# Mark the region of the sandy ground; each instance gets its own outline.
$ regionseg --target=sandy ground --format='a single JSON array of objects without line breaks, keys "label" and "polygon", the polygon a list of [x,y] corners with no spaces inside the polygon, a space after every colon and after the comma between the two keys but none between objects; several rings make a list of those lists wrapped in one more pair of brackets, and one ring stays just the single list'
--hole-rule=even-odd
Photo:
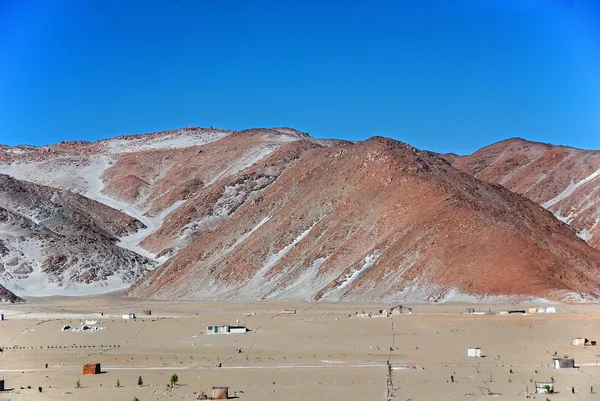
[{"label": "sandy ground", "polygon": [[[596,347],[575,347],[570,345],[572,336],[600,340],[600,308],[596,305],[559,306],[555,315],[468,315],[463,304],[413,306],[413,315],[364,318],[348,317],[358,311],[374,312],[386,305],[273,302],[237,303],[167,302],[124,299],[114,294],[102,296],[29,298],[25,305],[0,305],[6,319],[0,322],[0,379],[4,377],[7,390],[0,394],[0,400],[133,400],[194,400],[202,390],[210,395],[212,386],[229,386],[231,395],[242,401],[263,400],[485,400],[489,399],[522,400],[535,390],[535,381],[555,381],[556,395],[530,394],[532,400],[600,400],[600,350]],[[216,324],[234,324],[238,321],[252,330],[246,334],[205,335],[206,326]],[[573,356],[579,369],[553,370],[551,364],[554,351]],[[96,320],[103,329],[95,332],[60,331],[66,323],[75,327],[86,320]],[[101,363],[103,374],[82,376],[84,363]],[[481,347],[485,358],[467,358],[467,347]],[[482,310],[501,311],[516,306],[474,305]],[[179,383],[172,391],[166,388],[172,374],[178,374]],[[122,320],[122,313],[137,313],[137,320]],[[282,309],[297,309],[297,315],[281,315]],[[152,316],[142,316],[143,309],[152,309]],[[139,376],[143,378],[143,386],[136,385]]]}]

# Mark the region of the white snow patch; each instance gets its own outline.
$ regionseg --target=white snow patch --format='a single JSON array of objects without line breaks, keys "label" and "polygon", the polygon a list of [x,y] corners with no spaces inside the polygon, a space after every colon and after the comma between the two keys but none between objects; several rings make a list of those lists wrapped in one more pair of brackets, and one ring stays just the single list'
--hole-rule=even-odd
[{"label": "white snow patch", "polygon": [[126,139],[110,139],[106,140],[107,149],[112,153],[127,153],[146,150],[167,149],[177,149],[207,144],[218,140],[230,134],[232,131],[210,130],[204,130],[199,133],[182,129],[175,133],[163,135],[158,135],[153,138],[146,136],[135,138],[130,137]]},{"label": "white snow patch", "polygon": [[571,182],[571,184],[557,196],[542,204],[542,207],[546,208],[546,209],[566,198],[573,194],[573,192],[583,185],[591,181],[600,175],[600,168],[598,170],[591,174],[587,177],[576,183]]},{"label": "white snow patch", "polygon": [[108,163],[106,159],[98,158],[95,163],[81,170],[81,175],[87,184],[87,189],[84,195],[90,198],[122,212],[142,222],[147,227],[121,238],[117,245],[123,248],[128,249],[141,255],[158,262],[163,263],[169,257],[165,256],[156,260],[156,255],[139,246],[142,241],[160,228],[166,216],[182,205],[185,201],[181,200],[174,203],[169,207],[161,211],[158,215],[150,217],[145,214],[140,210],[126,203],[107,195],[102,192],[104,185],[100,177],[104,171],[108,168]]},{"label": "white snow patch", "polygon": [[345,277],[345,279],[342,279],[342,284],[337,288],[340,290],[351,284],[358,279],[364,275],[375,263],[380,257],[382,253],[378,250],[375,250],[371,255],[367,255],[364,259],[364,263],[362,267],[358,270]]},{"label": "white snow patch", "polygon": [[318,220],[306,230],[296,237],[291,243],[287,245],[277,253],[269,257],[266,262],[256,273],[252,279],[250,279],[244,289],[244,295],[252,297],[254,294],[251,292],[258,290],[266,285],[264,278],[268,271],[276,265],[290,250],[309,234],[312,229],[318,222]]}]

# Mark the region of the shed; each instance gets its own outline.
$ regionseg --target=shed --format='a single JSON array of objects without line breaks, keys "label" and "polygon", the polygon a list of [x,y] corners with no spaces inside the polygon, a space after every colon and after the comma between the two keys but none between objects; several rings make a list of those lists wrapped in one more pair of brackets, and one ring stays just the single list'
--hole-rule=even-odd
[{"label": "shed", "polygon": [[296,310],[288,309],[281,311],[281,314],[288,314],[286,315],[296,314]]},{"label": "shed", "polygon": [[572,345],[575,346],[583,346],[589,341],[585,338],[573,338],[572,341]]},{"label": "shed", "polygon": [[533,314],[537,313],[538,312],[538,308],[536,307],[532,307],[528,308],[528,313]]},{"label": "shed", "polygon": [[553,307],[547,307],[545,313],[556,313],[556,307],[552,306]]},{"label": "shed", "polygon": [[246,333],[248,330],[246,326],[240,326],[220,325],[213,325],[207,327],[206,333],[207,335],[216,334],[237,334]]},{"label": "shed", "polygon": [[554,358],[553,361],[553,365],[554,369],[556,369],[575,368],[574,362],[574,358],[569,358],[566,356],[562,358]]},{"label": "shed", "polygon": [[412,308],[406,307],[405,307],[402,305],[395,305],[397,306],[392,306],[390,309],[390,313],[393,315],[412,314]]},{"label": "shed", "polygon": [[468,357],[481,357],[481,348],[468,348]]},{"label": "shed", "polygon": [[93,364],[85,364],[83,367],[83,372],[82,370],[83,375],[91,375],[100,374],[101,372],[101,367],[100,363],[95,363]]},{"label": "shed", "polygon": [[218,387],[212,387],[212,399],[227,399],[229,398],[228,393],[229,387],[216,386]]},{"label": "shed", "polygon": [[129,313],[127,314],[123,314],[122,317],[124,319],[134,319],[136,318],[135,313]]},{"label": "shed", "polygon": [[544,307],[538,307],[537,309],[537,313],[546,313],[546,308]]},{"label": "shed", "polygon": [[142,313],[144,315],[150,316],[152,313],[152,311],[150,310],[143,310]]},{"label": "shed", "polygon": [[539,394],[549,394],[554,393],[554,382],[537,382],[536,380],[535,384],[536,388],[536,393]]},{"label": "shed", "polygon": [[246,326],[229,326],[229,333],[234,334],[242,334],[247,332],[248,330]]}]

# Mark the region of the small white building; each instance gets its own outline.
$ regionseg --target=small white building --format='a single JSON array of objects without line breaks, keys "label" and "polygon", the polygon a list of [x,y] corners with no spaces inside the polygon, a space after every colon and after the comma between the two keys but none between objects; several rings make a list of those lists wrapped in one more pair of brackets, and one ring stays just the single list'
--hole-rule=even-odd
[{"label": "small white building", "polygon": [[468,357],[481,357],[481,348],[468,348]]},{"label": "small white building", "polygon": [[546,313],[556,313],[556,307],[552,306],[553,307],[546,307],[545,312]]},{"label": "small white building", "polygon": [[136,318],[135,313],[127,313],[129,314],[124,314],[122,315],[122,319],[134,319]]},{"label": "small white building", "polygon": [[587,340],[586,338],[573,338],[572,341],[572,346],[583,346],[586,344]]},{"label": "small white building", "polygon": [[282,310],[281,314],[291,315],[292,314],[296,314],[296,310],[288,309],[284,310]]},{"label": "small white building", "polygon": [[554,393],[554,382],[537,382],[536,380],[535,384],[536,388],[536,393],[539,394],[549,394]]},{"label": "small white building", "polygon": [[248,330],[246,326],[240,326],[220,325],[213,325],[207,327],[206,333],[207,335],[218,334],[245,334]]}]

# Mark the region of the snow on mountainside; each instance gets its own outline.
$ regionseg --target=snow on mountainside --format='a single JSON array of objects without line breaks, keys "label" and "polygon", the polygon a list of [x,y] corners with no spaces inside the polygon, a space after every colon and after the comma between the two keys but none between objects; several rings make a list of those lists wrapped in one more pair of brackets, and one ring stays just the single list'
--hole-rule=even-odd
[{"label": "snow on mountainside", "polygon": [[117,246],[118,237],[133,233],[143,227],[142,223],[115,210],[74,193],[22,181],[0,174],[0,279],[5,286],[21,295],[85,294],[127,287],[134,280],[141,276],[145,268],[151,266],[151,262],[143,257]]},{"label": "snow on mountainside", "polygon": [[569,224],[577,230],[579,236],[595,248],[600,249],[600,151],[591,151],[528,141],[517,138],[492,144],[468,156],[444,155],[456,168],[486,181],[500,184],[511,190],[528,198],[548,209],[559,219]]}]

